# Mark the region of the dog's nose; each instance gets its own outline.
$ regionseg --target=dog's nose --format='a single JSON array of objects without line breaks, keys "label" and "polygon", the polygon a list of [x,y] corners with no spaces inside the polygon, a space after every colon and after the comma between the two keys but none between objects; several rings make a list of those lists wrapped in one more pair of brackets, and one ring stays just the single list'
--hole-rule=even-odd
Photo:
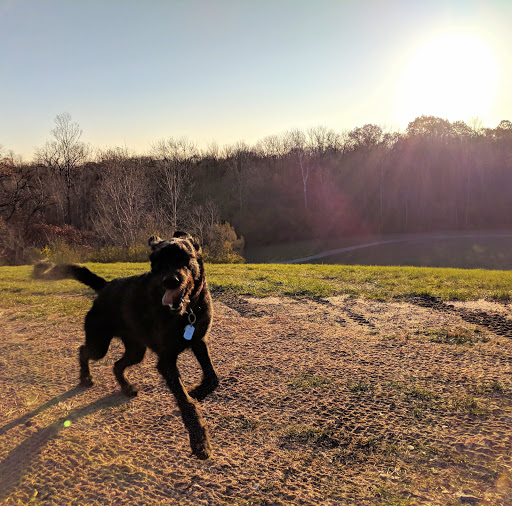
[{"label": "dog's nose", "polygon": [[162,281],[164,286],[167,288],[172,289],[178,288],[182,282],[177,274],[172,274],[174,275],[165,276]]}]

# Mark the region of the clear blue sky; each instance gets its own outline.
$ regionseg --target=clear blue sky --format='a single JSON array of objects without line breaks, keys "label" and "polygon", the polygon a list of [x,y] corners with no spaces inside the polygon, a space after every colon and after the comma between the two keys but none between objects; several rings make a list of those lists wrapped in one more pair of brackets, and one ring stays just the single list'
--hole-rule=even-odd
[{"label": "clear blue sky", "polygon": [[[421,98],[434,89],[440,95],[450,82],[450,92],[468,103],[467,115],[457,110],[463,120],[478,115],[486,126],[494,127],[501,119],[512,119],[512,102],[508,96],[512,86],[512,1],[320,0],[171,0],[165,1],[101,0],[0,0],[0,144],[30,159],[35,148],[49,139],[55,116],[67,111],[83,130],[83,139],[96,147],[123,146],[143,154],[153,141],[170,136],[186,136],[203,147],[215,139],[220,146],[240,140],[252,143],[265,136],[296,128],[324,125],[341,131],[368,123],[403,127],[419,112],[457,119],[449,106],[456,98],[435,96],[423,103]],[[432,42],[452,34],[463,34],[462,43],[477,55],[473,58],[463,55],[463,81],[459,74],[443,75],[460,53],[447,51],[433,54]],[[428,60],[428,67],[418,66],[418,58]],[[492,100],[483,100],[478,94],[492,94]],[[444,66],[435,67],[441,59]]]}]

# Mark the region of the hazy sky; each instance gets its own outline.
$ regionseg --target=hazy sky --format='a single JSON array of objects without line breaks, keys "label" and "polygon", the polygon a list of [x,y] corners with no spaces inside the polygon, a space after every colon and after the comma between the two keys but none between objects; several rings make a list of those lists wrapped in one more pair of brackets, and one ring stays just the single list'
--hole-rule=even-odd
[{"label": "hazy sky", "polygon": [[149,149],[151,142],[168,136],[186,136],[203,147],[215,140],[221,145],[241,140],[252,143],[270,134],[282,133],[290,128],[323,125],[342,131],[373,122],[388,127],[404,127],[419,114],[433,114],[452,120],[480,117],[486,126],[494,127],[502,119],[512,119],[512,1],[364,0],[167,0],[0,0],[0,144],[30,159],[35,148],[49,139],[55,116],[67,111],[83,130],[83,139],[96,147],[125,146],[141,154]]}]

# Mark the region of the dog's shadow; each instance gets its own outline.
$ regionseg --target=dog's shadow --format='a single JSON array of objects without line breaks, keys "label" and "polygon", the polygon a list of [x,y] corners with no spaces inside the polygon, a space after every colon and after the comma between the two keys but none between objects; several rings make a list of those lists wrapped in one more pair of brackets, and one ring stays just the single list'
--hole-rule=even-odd
[{"label": "dog's shadow", "polygon": [[31,419],[38,415],[40,413],[44,411],[85,391],[83,387],[79,386],[75,386],[66,392],[49,400],[49,401],[30,412],[11,422],[0,428],[0,437],[16,426],[29,423]]},{"label": "dog's shadow", "polygon": [[[5,500],[12,490],[19,482],[34,459],[44,446],[58,435],[61,430],[83,417],[90,415],[103,409],[110,409],[127,403],[131,400],[120,392],[113,392],[87,405],[75,409],[46,427],[39,430],[29,437],[10,452],[0,463],[0,500]],[[83,387],[74,387],[68,391],[50,400],[35,410],[0,428],[0,435],[4,434],[9,430],[18,425],[27,423],[30,419],[45,410],[84,391]]]}]

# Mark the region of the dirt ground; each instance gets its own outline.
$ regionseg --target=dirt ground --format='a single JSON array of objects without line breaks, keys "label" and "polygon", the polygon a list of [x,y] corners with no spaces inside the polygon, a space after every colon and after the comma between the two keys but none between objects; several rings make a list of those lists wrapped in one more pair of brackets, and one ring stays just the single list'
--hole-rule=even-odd
[{"label": "dirt ground", "polygon": [[[485,301],[448,304],[422,297],[403,302],[382,302],[342,297],[309,299],[279,298],[256,299],[222,295],[215,296],[215,321],[211,336],[212,357],[222,381],[217,391],[200,404],[209,426],[215,456],[204,462],[191,457],[188,438],[172,396],[155,369],[155,357],[149,352],[143,363],[131,368],[127,376],[141,388],[138,397],[128,400],[121,395],[110,368],[123,350],[115,343],[106,358],[91,367],[97,385],[87,391],[77,388],[77,349],[83,338],[81,324],[60,319],[24,320],[22,307],[0,309],[2,321],[0,363],[0,500],[7,504],[29,503],[54,504],[352,504],[356,505],[459,504],[512,505],[512,307]],[[178,362],[185,382],[192,386],[200,372],[191,354],[185,354]]]}]

